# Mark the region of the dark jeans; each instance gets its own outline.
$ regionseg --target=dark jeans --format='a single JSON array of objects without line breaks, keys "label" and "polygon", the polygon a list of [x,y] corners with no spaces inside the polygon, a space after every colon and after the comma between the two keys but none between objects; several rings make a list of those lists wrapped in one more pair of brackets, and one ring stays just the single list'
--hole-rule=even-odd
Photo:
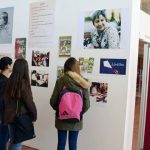
[{"label": "dark jeans", "polygon": [[69,138],[68,136],[69,142],[69,150],[77,150],[77,140],[79,131],[70,131],[62,130],[58,130],[58,143],[57,150],[65,150],[65,148],[67,137],[67,131],[69,134]]},{"label": "dark jeans", "polygon": [[14,126],[15,125],[12,124],[8,125],[9,134],[10,138],[8,148],[8,150],[21,150],[21,143],[13,144],[14,134],[15,130],[14,132]]},{"label": "dark jeans", "polygon": [[6,150],[6,144],[8,140],[9,136],[8,135],[8,127],[0,123],[0,150]]}]

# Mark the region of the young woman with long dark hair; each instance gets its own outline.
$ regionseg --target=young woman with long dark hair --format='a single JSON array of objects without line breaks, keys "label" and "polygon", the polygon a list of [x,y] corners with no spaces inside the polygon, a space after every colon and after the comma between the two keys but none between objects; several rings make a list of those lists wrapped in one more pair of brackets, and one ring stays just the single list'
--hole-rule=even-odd
[{"label": "young woman with long dark hair", "polygon": [[9,146],[8,150],[21,150],[21,143],[15,144],[13,143],[14,133],[14,124],[13,124],[16,114],[17,105],[17,101],[19,101],[21,105],[23,105],[25,108],[27,112],[30,116],[32,118],[33,122],[36,121],[37,117],[37,112],[36,107],[33,101],[32,93],[30,83],[29,75],[28,64],[26,60],[24,59],[17,59],[14,64],[13,68],[12,73],[9,79],[8,84],[6,91],[5,110],[5,123],[8,124],[9,130],[10,139]]}]

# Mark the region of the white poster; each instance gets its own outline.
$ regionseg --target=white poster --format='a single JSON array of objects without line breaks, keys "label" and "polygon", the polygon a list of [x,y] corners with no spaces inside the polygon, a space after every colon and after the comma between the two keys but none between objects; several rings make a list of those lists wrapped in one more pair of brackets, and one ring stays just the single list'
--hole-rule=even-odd
[{"label": "white poster", "polygon": [[50,4],[52,3],[49,1],[46,1],[42,2],[32,3],[30,7],[30,12],[29,29],[29,47],[33,48],[37,47],[46,48],[51,48],[53,43],[54,24],[54,4]]}]

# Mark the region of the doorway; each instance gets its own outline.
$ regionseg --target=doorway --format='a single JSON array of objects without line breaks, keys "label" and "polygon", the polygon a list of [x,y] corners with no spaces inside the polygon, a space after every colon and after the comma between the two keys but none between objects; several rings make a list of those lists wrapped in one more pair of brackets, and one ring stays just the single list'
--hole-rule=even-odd
[{"label": "doorway", "polygon": [[146,114],[146,110],[147,102],[146,104],[147,96],[147,89],[148,91],[147,82],[147,77],[148,79],[147,71],[149,67],[148,59],[149,53],[149,45],[145,42],[141,40],[139,42],[138,65],[137,68],[137,75],[136,92],[135,106],[134,121],[133,137],[132,146],[132,150],[142,150],[143,148],[144,140],[145,124]]}]

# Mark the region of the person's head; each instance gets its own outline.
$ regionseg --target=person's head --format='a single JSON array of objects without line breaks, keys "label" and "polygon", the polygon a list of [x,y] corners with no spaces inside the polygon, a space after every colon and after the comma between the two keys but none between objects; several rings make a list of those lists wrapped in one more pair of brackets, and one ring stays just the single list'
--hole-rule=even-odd
[{"label": "person's head", "polygon": [[2,72],[7,70],[9,74],[12,70],[12,67],[13,63],[12,59],[8,57],[2,57],[0,60],[0,69]]},{"label": "person's head", "polygon": [[28,64],[26,60],[24,59],[17,59],[14,63],[12,73],[9,79],[7,92],[10,94],[8,94],[9,96],[7,97],[12,98],[18,98],[18,100],[21,96],[21,91],[23,87],[27,90],[31,90],[30,86],[29,73]]},{"label": "person's head", "polygon": [[8,23],[8,13],[6,12],[0,12],[0,26],[5,25]]},{"label": "person's head", "polygon": [[80,68],[78,62],[74,57],[71,57],[67,59],[64,65],[64,73],[68,71],[72,71],[77,73],[80,74]]},{"label": "person's head", "polygon": [[92,20],[93,24],[94,25],[96,29],[101,31],[105,29],[106,27],[107,19],[105,10],[97,10],[97,12],[96,10],[92,16]]},{"label": "person's head", "polygon": [[32,74],[36,74],[37,73],[35,69],[34,71],[33,69]]},{"label": "person's head", "polygon": [[28,62],[24,59],[17,59],[14,63],[12,74],[13,75],[17,77],[18,76],[22,81],[22,79],[27,80],[28,80],[29,75]]}]

